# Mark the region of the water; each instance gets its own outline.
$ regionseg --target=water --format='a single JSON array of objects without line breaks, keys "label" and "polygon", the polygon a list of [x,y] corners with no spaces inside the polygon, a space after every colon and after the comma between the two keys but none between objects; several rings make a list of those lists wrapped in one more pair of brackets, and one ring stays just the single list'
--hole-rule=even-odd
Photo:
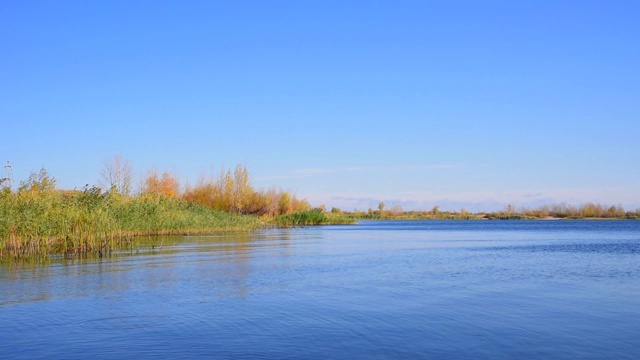
[{"label": "water", "polygon": [[640,221],[477,221],[417,222],[362,222],[358,225],[281,230],[271,229],[252,234],[157,239],[158,247],[103,260],[41,266],[0,264],[0,359],[157,359],[225,358],[386,359],[514,359],[640,359]]}]

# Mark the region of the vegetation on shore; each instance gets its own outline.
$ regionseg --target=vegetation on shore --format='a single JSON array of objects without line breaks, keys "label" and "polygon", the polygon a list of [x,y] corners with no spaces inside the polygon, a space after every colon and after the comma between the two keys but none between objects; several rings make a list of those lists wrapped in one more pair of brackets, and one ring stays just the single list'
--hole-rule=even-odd
[{"label": "vegetation on shore", "polygon": [[282,227],[292,227],[316,225],[343,224],[351,224],[356,222],[355,218],[343,216],[328,215],[322,208],[315,208],[315,209],[277,216],[274,220],[277,226]]},{"label": "vegetation on shore", "polygon": [[327,224],[347,224],[366,219],[386,220],[391,219],[425,220],[540,219],[552,218],[565,219],[640,219],[640,210],[626,211],[620,206],[607,206],[589,203],[579,207],[564,204],[545,206],[535,209],[516,209],[510,205],[503,211],[488,213],[472,213],[462,209],[458,211],[441,211],[439,205],[428,211],[404,211],[398,205],[386,210],[385,203],[380,203],[377,210],[344,212],[336,208],[326,211],[324,206],[312,209],[309,203],[287,192],[273,188],[258,191],[252,187],[246,167],[238,165],[234,170],[222,171],[217,178],[202,179],[194,186],[187,185],[182,192],[177,177],[169,172],[150,171],[143,177],[139,192],[133,193],[131,166],[117,156],[113,162],[105,164],[102,186],[87,186],[81,190],[61,190],[56,187],[56,180],[44,169],[37,173],[33,173],[14,190],[7,183],[8,177],[0,178],[0,262],[9,259],[46,259],[52,256],[75,257],[106,256],[116,251],[137,248],[139,236],[182,234],[205,234],[233,231],[248,231],[266,226],[291,227]]},{"label": "vegetation on shore", "polygon": [[457,211],[443,211],[436,205],[429,211],[403,211],[401,207],[395,206],[391,209],[386,209],[385,204],[381,202],[375,211],[372,207],[367,211],[344,212],[336,207],[331,210],[331,214],[338,214],[343,217],[359,220],[487,220],[524,220],[547,219],[640,219],[640,209],[633,211],[626,211],[621,205],[613,206],[589,203],[579,206],[573,206],[565,204],[545,205],[535,209],[525,208],[517,209],[509,204],[503,211],[472,213],[464,209]]},{"label": "vegetation on shore", "polygon": [[0,198],[0,259],[12,258],[17,259],[26,258],[43,259],[53,255],[70,257],[106,256],[114,251],[136,247],[136,236],[145,235],[208,233],[223,231],[246,230],[258,228],[261,224],[258,218],[213,210],[202,205],[174,199],[146,194],[134,197],[124,197],[114,192],[103,192],[96,188],[87,188],[81,191],[59,191],[52,188],[53,183],[40,182],[31,188],[22,188],[17,192],[2,191]]},{"label": "vegetation on shore", "polygon": [[528,208],[515,209],[512,205],[508,205],[504,211],[484,214],[486,218],[493,219],[544,219],[548,218],[565,219],[640,219],[640,208],[633,211],[627,211],[620,205],[607,205],[591,203],[590,202],[579,206],[568,205],[565,203],[550,205],[544,205],[534,209]]},{"label": "vegetation on shore", "polygon": [[51,256],[76,257],[105,256],[119,250],[136,248],[139,236],[174,234],[205,234],[233,231],[247,231],[267,226],[299,226],[332,223],[325,218],[319,217],[306,201],[300,200],[290,193],[273,189],[262,191],[251,188],[246,168],[239,166],[233,171],[223,172],[218,179],[201,180],[197,185],[181,192],[177,178],[168,172],[149,171],[143,179],[140,191],[134,194],[131,190],[129,168],[118,161],[106,171],[105,182],[110,186],[105,190],[99,186],[86,187],[81,190],[61,190],[56,187],[56,180],[44,169],[20,183],[16,191],[0,183],[0,262],[9,259],[45,259]]}]

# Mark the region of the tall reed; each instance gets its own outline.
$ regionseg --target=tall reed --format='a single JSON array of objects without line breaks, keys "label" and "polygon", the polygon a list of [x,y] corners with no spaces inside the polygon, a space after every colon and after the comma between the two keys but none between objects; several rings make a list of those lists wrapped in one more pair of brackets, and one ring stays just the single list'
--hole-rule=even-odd
[{"label": "tall reed", "polygon": [[24,258],[40,259],[55,255],[71,257],[105,256],[116,250],[132,247],[137,235],[188,234],[255,229],[260,226],[259,220],[255,217],[232,214],[216,211],[198,204],[190,204],[183,200],[151,195],[129,198],[123,197],[114,192],[102,192],[97,188],[88,188],[83,191],[61,191],[50,189],[24,189],[15,193],[7,191],[0,193],[0,260]]},{"label": "tall reed", "polygon": [[277,216],[274,220],[275,224],[279,227],[292,227],[318,225],[339,224],[351,224],[355,222],[355,220],[341,216],[327,216],[323,210],[316,207],[315,209]]}]

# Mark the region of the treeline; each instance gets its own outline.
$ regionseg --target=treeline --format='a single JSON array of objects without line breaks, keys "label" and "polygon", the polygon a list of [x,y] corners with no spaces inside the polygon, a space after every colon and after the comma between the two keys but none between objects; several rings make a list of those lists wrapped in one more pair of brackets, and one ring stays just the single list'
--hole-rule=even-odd
[{"label": "treeline", "polygon": [[505,210],[497,212],[488,213],[484,216],[491,219],[496,218],[500,219],[521,218],[543,219],[546,218],[572,219],[590,219],[594,218],[607,219],[640,219],[640,208],[633,211],[627,211],[620,205],[608,205],[589,202],[579,206],[571,205],[564,203],[549,205],[544,205],[534,209],[524,207],[516,210],[514,206],[508,205]]},{"label": "treeline", "polygon": [[339,208],[333,207],[330,212],[333,215],[339,215],[353,219],[372,220],[475,220],[483,218],[484,213],[472,213],[463,208],[459,211],[442,211],[439,205],[434,206],[431,210],[415,210],[407,211],[403,210],[401,206],[396,204],[388,210],[384,202],[380,202],[376,210],[370,208],[366,211],[355,210],[351,212],[347,211],[343,211]]},{"label": "treeline", "polygon": [[133,190],[133,171],[131,165],[119,155],[104,165],[100,187],[105,191],[114,192],[123,197],[142,196],[155,196],[173,199],[181,199],[189,203],[201,204],[215,210],[248,215],[264,215],[272,217],[312,209],[307,201],[299,199],[293,194],[273,187],[267,190],[256,189],[251,185],[250,176],[246,166],[238,165],[232,170],[221,171],[219,175],[200,179],[195,186],[187,185],[182,189],[178,176],[170,171],[159,171],[155,169],[149,171],[142,177],[140,189],[136,194]]},{"label": "treeline", "polygon": [[213,209],[235,213],[274,216],[309,210],[311,206],[307,201],[298,199],[296,196],[284,191],[279,191],[274,188],[266,190],[257,190],[251,186],[248,172],[245,166],[238,165],[232,173],[230,169],[217,178],[201,179],[195,187],[187,186],[182,198],[187,201],[204,205]]},{"label": "treeline", "polygon": [[560,219],[640,219],[640,208],[633,211],[627,211],[620,205],[607,205],[592,203],[588,203],[578,206],[563,204],[544,205],[534,209],[525,207],[517,209],[511,204],[507,205],[504,210],[492,212],[470,212],[463,208],[458,211],[444,211],[437,205],[430,210],[405,211],[397,204],[390,209],[386,209],[384,203],[380,203],[377,210],[370,208],[366,211],[355,210],[351,212],[341,210],[335,207],[331,209],[331,214],[338,214],[352,219],[373,220],[480,220],[485,219],[496,220],[543,219],[551,218]]},{"label": "treeline", "polygon": [[390,211],[386,211],[380,212],[376,210],[370,211],[361,211],[357,210],[351,211],[344,211],[334,208],[335,209],[333,214],[339,214],[345,217],[358,220],[479,220],[485,217],[483,213],[476,214],[465,211],[440,211],[436,213],[429,211],[414,210],[410,211],[400,211],[396,212]]}]

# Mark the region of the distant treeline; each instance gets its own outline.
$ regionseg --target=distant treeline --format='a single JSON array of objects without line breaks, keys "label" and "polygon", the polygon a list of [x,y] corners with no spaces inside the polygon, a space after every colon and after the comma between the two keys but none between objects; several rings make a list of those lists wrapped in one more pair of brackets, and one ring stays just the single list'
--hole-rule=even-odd
[{"label": "distant treeline", "polygon": [[633,211],[627,211],[620,205],[612,205],[596,204],[591,202],[578,206],[568,205],[565,203],[549,205],[544,205],[534,209],[528,208],[523,208],[516,210],[509,204],[504,211],[489,213],[485,215],[488,218],[509,218],[518,217],[540,219],[549,218],[572,219],[590,219],[594,218],[607,219],[640,219],[640,208]]},{"label": "distant treeline", "polygon": [[398,205],[386,210],[384,203],[380,203],[377,210],[370,208],[366,211],[355,210],[351,212],[341,210],[335,207],[331,209],[331,213],[340,215],[355,219],[405,219],[409,220],[414,219],[459,220],[474,220],[489,219],[493,220],[528,219],[545,219],[549,218],[564,219],[640,219],[640,208],[633,211],[626,211],[621,205],[608,205],[589,203],[578,206],[569,205],[565,203],[550,205],[544,205],[534,209],[528,208],[517,209],[511,205],[507,205],[504,210],[493,212],[481,212],[473,213],[463,209],[459,211],[442,211],[438,205],[427,211],[405,211]]}]

